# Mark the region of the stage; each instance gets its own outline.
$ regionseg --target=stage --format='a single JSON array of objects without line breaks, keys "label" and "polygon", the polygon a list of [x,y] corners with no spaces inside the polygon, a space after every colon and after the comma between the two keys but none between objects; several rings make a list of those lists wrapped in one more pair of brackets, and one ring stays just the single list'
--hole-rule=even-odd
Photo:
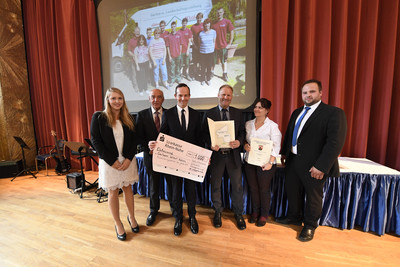
[{"label": "stage", "polygon": [[[337,178],[328,177],[324,187],[324,195],[322,215],[319,224],[342,229],[352,229],[357,225],[361,227],[363,231],[371,231],[381,235],[388,233],[394,233],[400,236],[400,172],[366,159],[341,157],[339,161],[341,172],[341,176]],[[287,210],[287,202],[284,190],[284,181],[285,177],[283,168],[278,168],[271,185],[271,207],[270,212],[271,216],[278,217],[285,215]],[[142,154],[140,153],[136,156],[138,164],[139,182],[133,188],[134,192],[145,196],[149,196],[148,178],[144,165]],[[209,172],[203,183],[198,183],[196,188],[197,192],[197,203],[211,207],[211,186],[209,180]],[[223,179],[222,187],[223,199],[223,207],[231,209],[230,192],[230,179]],[[244,196],[244,210],[246,214],[250,213],[251,203],[244,171],[242,177]],[[161,185],[160,195],[161,199],[167,199],[166,184],[164,179]]]}]

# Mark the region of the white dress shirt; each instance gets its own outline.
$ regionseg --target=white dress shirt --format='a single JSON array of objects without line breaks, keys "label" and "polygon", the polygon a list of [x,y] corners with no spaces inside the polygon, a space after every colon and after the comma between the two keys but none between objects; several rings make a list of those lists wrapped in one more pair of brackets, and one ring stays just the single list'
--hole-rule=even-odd
[{"label": "white dress shirt", "polygon": [[[158,111],[159,113],[160,125],[161,127],[162,122],[162,118],[163,110],[161,107]],[[153,121],[155,121],[155,115],[156,117],[155,113],[156,111],[153,107],[152,105],[151,108],[153,117]]]},{"label": "white dress shirt", "polygon": [[[189,117],[189,110],[187,105],[185,108],[183,108],[185,111],[185,117],[186,125],[186,129],[188,129]],[[182,125],[181,112],[182,114],[182,108],[177,105],[177,108],[179,120]]]},{"label": "white dress shirt", "polygon": [[[306,114],[300,124],[296,139],[297,138],[298,138],[305,124],[310,117],[317,108],[321,102],[321,99],[320,101],[310,106],[309,105],[310,109]],[[292,153],[297,155],[297,143],[296,141],[296,146],[292,146]],[[303,113],[306,106],[305,105],[302,111],[301,111],[296,120],[295,123],[296,124],[300,117],[302,113]]]},{"label": "white dress shirt", "polygon": [[[247,143],[251,144],[251,138],[258,138],[266,140],[270,140],[273,141],[273,147],[271,152],[271,156],[278,157],[280,151],[282,134],[279,129],[278,124],[274,122],[267,117],[266,117],[262,126],[256,130],[255,123],[255,119],[246,122],[245,126],[246,132],[246,139]],[[246,163],[248,159],[248,153],[246,153],[245,157]],[[275,161],[274,163],[276,163],[276,159]]]},{"label": "white dress shirt", "polygon": [[[229,106],[225,109],[227,110],[226,114],[227,118],[227,120],[230,120],[229,107]],[[223,119],[223,111],[222,113],[223,108],[219,105],[218,106],[220,111],[221,119]]]}]

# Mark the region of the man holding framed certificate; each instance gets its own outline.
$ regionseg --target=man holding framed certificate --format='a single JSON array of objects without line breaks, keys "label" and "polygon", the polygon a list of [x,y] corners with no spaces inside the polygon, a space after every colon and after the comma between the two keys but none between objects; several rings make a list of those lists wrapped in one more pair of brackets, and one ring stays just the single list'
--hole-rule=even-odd
[{"label": "man holding framed certificate", "polygon": [[[232,200],[232,207],[237,224],[238,229],[243,230],[247,227],[242,215],[243,211],[242,164],[240,154],[241,150],[241,146],[244,140],[244,125],[241,110],[235,108],[230,106],[233,95],[233,88],[229,85],[225,84],[220,87],[218,92],[219,105],[207,111],[204,116],[203,123],[203,127],[206,145],[206,148],[211,148],[213,151],[211,158],[211,197],[215,213],[213,221],[213,225],[217,228],[222,227],[221,214],[223,210],[221,188],[222,180],[225,170],[227,170],[232,186],[231,198]],[[227,146],[212,142],[212,136],[216,137],[215,139],[221,138],[223,143],[227,143]],[[213,128],[210,124],[214,124],[209,119],[220,124],[221,120],[223,124]],[[233,134],[229,129],[233,124],[234,129]]]}]

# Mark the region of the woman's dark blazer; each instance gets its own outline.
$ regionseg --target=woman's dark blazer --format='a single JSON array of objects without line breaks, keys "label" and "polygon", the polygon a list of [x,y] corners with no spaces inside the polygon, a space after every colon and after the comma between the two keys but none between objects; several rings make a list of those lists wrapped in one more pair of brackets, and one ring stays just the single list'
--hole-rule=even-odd
[{"label": "woman's dark blazer", "polygon": [[[100,158],[109,164],[111,167],[118,158],[118,151],[114,137],[112,127],[108,126],[107,120],[105,116],[102,111],[96,111],[92,117],[90,130],[91,132],[91,140]],[[136,143],[135,132],[130,130],[127,126],[123,125],[124,137],[124,141],[122,155],[131,161],[136,153]]]}]

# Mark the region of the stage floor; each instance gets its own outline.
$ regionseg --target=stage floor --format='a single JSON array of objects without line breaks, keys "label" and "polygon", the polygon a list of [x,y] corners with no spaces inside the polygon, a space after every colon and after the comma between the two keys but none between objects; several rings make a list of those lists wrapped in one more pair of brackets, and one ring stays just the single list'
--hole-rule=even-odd
[{"label": "stage floor", "polygon": [[[388,233],[382,236],[354,229],[346,230],[323,226],[318,228],[313,241],[305,244],[295,239],[301,228],[294,226],[282,226],[268,219],[266,226],[261,228],[248,224],[246,230],[239,232],[234,223],[233,214],[227,210],[223,215],[223,228],[215,229],[211,224],[213,209],[201,205],[197,206],[197,218],[200,230],[196,236],[189,231],[186,211],[182,235],[178,237],[173,236],[173,220],[167,201],[161,200],[161,213],[153,227],[147,227],[145,223],[149,210],[149,199],[135,194],[135,206],[136,218],[140,226],[140,234],[131,233],[126,219],[127,211],[121,194],[120,196],[121,218],[127,232],[127,241],[123,242],[117,240],[107,202],[98,204],[94,191],[85,192],[82,200],[79,195],[70,193],[66,186],[65,176],[59,176],[50,171],[51,176],[45,176],[45,171],[41,171],[37,179],[27,176],[19,177],[12,182],[10,178],[0,180],[0,245],[0,266],[238,266],[400,266],[399,238]],[[86,172],[86,178],[92,182],[97,178],[97,172]]]}]

